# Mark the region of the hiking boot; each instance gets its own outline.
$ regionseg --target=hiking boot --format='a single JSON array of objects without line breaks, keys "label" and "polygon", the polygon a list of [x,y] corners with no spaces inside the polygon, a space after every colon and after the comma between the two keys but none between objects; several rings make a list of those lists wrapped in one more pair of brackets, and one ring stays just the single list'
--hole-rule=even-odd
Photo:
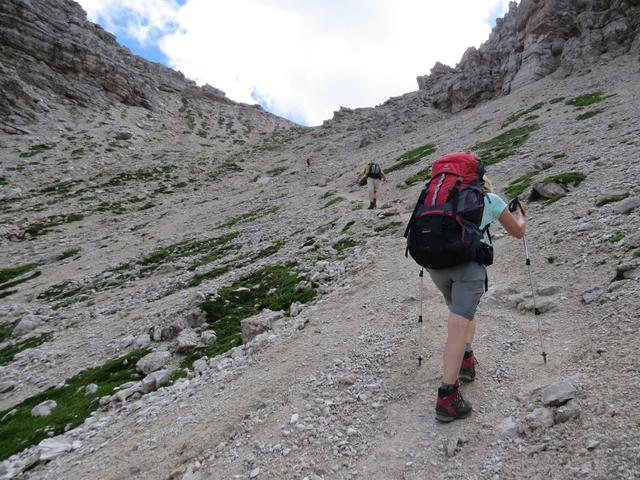
[{"label": "hiking boot", "polygon": [[438,393],[436,409],[436,420],[443,422],[450,422],[456,419],[466,418],[472,412],[472,405],[463,398],[459,390],[459,381],[458,380],[448,392],[441,387],[438,389]]},{"label": "hiking boot", "polygon": [[476,374],[475,370],[476,358],[473,352],[465,352],[460,369],[459,374],[459,378],[462,382],[469,383],[474,381]]},{"label": "hiking boot", "polygon": [[375,209],[375,203],[373,202],[371,202],[368,208],[369,209]]}]

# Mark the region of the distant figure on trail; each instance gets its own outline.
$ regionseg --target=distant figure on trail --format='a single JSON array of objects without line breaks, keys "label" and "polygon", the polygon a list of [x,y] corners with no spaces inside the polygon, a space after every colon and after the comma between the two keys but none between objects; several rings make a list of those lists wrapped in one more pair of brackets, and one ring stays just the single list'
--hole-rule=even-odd
[{"label": "distant figure on trail", "polygon": [[370,162],[364,166],[357,176],[356,181],[357,184],[362,184],[365,178],[368,191],[368,194],[370,203],[368,209],[373,209],[377,208],[377,193],[380,187],[381,182],[386,180],[386,178],[382,169],[378,163]]},{"label": "distant figure on trail", "polygon": [[[442,383],[438,390],[435,412],[437,421],[447,422],[466,417],[471,413],[472,406],[460,393],[460,381],[472,382],[476,375],[475,366],[476,360],[472,347],[476,326],[474,318],[481,297],[487,288],[488,280],[486,266],[493,264],[493,247],[488,229],[491,222],[497,219],[509,234],[517,238],[523,238],[526,229],[525,208],[516,197],[509,206],[502,198],[492,192],[492,186],[485,174],[483,162],[474,155],[467,152],[454,152],[437,159],[433,165],[431,178],[421,193],[405,233],[407,240],[407,250],[415,261],[427,270],[433,282],[442,294],[449,310],[447,338],[443,354],[443,374]],[[490,243],[483,242],[486,234]]]},{"label": "distant figure on trail", "polygon": [[311,163],[309,158],[306,159],[306,164],[309,169],[311,167]]}]

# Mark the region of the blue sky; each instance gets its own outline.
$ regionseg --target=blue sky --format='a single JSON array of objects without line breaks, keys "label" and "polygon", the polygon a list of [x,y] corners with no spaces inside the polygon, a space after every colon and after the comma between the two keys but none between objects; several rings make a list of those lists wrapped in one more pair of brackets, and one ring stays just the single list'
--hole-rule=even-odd
[{"label": "blue sky", "polygon": [[177,69],[200,84],[207,83],[226,92],[228,97],[236,101],[261,104],[267,110],[301,124],[316,125],[329,118],[342,106],[351,108],[373,106],[387,99],[417,89],[416,76],[427,74],[436,61],[454,66],[468,46],[478,46],[487,39],[497,17],[502,17],[508,8],[508,0],[332,0],[321,2],[306,0],[80,0],[90,19],[116,35],[119,42],[142,57]]}]

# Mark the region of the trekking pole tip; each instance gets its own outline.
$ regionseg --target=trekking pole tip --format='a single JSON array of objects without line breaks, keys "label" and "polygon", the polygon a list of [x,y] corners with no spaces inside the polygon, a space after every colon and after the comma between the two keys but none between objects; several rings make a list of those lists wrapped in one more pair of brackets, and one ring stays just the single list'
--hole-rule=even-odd
[{"label": "trekking pole tip", "polygon": [[422,363],[423,358],[422,356],[418,356],[418,366],[420,367]]},{"label": "trekking pole tip", "polygon": [[547,356],[546,352],[543,351],[542,353],[543,361],[546,366],[547,363]]}]

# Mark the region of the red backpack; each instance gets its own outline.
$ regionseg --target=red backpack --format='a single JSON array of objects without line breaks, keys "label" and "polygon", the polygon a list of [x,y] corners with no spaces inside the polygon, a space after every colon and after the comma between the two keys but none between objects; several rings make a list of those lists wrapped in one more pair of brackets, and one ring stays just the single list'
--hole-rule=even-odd
[{"label": "red backpack", "polygon": [[482,240],[484,233],[480,229],[484,208],[484,163],[474,155],[467,152],[453,152],[441,157],[434,162],[432,169],[432,176],[422,191],[405,232],[407,251],[417,263],[425,268],[440,269],[456,266],[466,262],[475,260],[486,265],[490,264],[490,260],[486,258],[486,248],[483,248]]}]

